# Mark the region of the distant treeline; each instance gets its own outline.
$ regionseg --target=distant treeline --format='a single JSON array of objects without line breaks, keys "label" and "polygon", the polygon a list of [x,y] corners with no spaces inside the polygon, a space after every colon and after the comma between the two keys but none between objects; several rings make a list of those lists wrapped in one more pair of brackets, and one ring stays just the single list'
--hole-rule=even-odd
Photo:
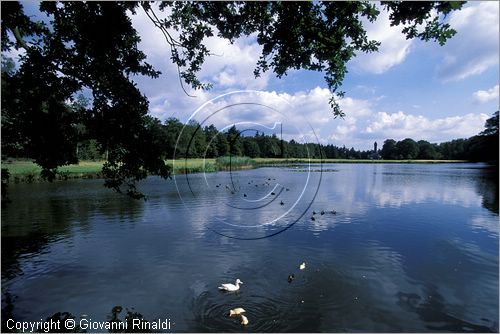
[{"label": "distant treeline", "polygon": [[[493,117],[487,120],[484,131],[477,135],[467,139],[458,139],[438,144],[423,140],[417,141],[409,138],[399,141],[388,139],[384,141],[381,149],[365,151],[331,145],[319,145],[315,143],[299,143],[294,140],[282,141],[275,134],[271,135],[257,132],[252,135],[242,135],[234,126],[221,133],[214,125],[202,127],[195,121],[191,121],[186,125],[174,118],[169,118],[163,123],[156,119],[151,119],[155,124],[149,128],[161,133],[156,138],[161,138],[165,156],[169,158],[215,158],[228,155],[269,158],[307,158],[352,159],[433,159],[480,161],[498,162],[498,111]],[[96,160],[105,158],[105,152],[92,139],[78,144],[78,158],[84,160]]]},{"label": "distant treeline", "polygon": [[497,110],[493,116],[486,121],[484,131],[477,135],[466,139],[458,139],[438,144],[432,144],[423,140],[416,142],[412,139],[408,138],[397,142],[392,139],[385,140],[382,148],[380,154],[383,159],[435,159],[458,160],[483,161],[493,163],[498,165],[499,155],[499,115]]}]

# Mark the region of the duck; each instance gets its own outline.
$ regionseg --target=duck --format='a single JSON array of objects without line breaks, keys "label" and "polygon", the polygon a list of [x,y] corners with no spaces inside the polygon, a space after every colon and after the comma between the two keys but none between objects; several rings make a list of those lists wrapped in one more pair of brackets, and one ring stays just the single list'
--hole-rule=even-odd
[{"label": "duck", "polygon": [[295,277],[293,273],[289,275],[288,278],[288,282],[291,283],[294,279]]},{"label": "duck", "polygon": [[247,197],[246,193],[244,193],[244,197]]},{"label": "duck", "polygon": [[239,307],[237,308],[232,309],[229,311],[229,315],[230,317],[234,316],[241,315],[241,314],[246,312],[243,308]]},{"label": "duck", "polygon": [[334,214],[334,215],[338,213],[334,210],[332,210],[332,214]]},{"label": "duck", "polygon": [[271,195],[275,195],[275,193],[273,192],[271,192]]},{"label": "duck", "polygon": [[325,213],[325,211],[323,210],[319,213],[322,215],[326,214]]},{"label": "duck", "polygon": [[241,320],[241,324],[246,326],[249,322],[247,317],[242,314],[240,314]]},{"label": "duck", "polygon": [[300,264],[299,268],[300,270],[304,270],[306,267],[306,263],[304,262]]},{"label": "duck", "polygon": [[311,218],[312,221],[315,221],[315,217],[313,215]]},{"label": "duck", "polygon": [[317,214],[316,213],[316,211],[313,211],[313,215]]},{"label": "duck", "polygon": [[218,287],[220,290],[227,291],[238,291],[240,288],[239,284],[243,284],[243,282],[238,279],[237,278],[235,284],[228,283],[224,284],[220,284],[222,285]]},{"label": "duck", "polygon": [[282,205],[283,207],[284,203],[283,200],[282,202],[281,200],[280,205]]}]

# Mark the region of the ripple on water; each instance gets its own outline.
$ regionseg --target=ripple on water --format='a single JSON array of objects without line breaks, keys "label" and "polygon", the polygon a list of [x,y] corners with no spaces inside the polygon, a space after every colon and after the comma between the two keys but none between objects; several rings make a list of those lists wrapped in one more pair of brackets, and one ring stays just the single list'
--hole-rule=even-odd
[{"label": "ripple on water", "polygon": [[[305,318],[313,316],[319,317],[319,314],[307,311],[304,307],[301,301],[295,298],[279,297],[275,295],[271,296],[264,296],[252,294],[236,293],[230,294],[217,291],[215,292],[204,292],[194,299],[192,305],[192,309],[198,326],[197,330],[201,332],[218,332],[222,331],[237,332],[241,332],[243,328],[255,332],[273,332],[294,331],[298,330],[307,322]],[[229,311],[237,307],[243,307],[246,311],[245,315],[249,321],[247,326],[242,326],[240,317],[229,317]]]},{"label": "ripple on water", "polygon": [[[244,285],[241,290],[235,293],[227,293],[215,290],[199,289],[191,301],[191,307],[196,325],[193,331],[206,332],[240,332],[244,330],[255,332],[319,332],[325,322],[341,331],[343,325],[336,316],[343,310],[353,311],[356,307],[351,285],[342,274],[322,266],[311,265],[306,271],[295,270],[295,278],[291,284],[286,281],[287,274],[280,277],[266,278],[262,275],[257,285]],[[239,317],[229,317],[229,310],[240,306],[245,309],[249,324],[245,326],[241,325]]]}]

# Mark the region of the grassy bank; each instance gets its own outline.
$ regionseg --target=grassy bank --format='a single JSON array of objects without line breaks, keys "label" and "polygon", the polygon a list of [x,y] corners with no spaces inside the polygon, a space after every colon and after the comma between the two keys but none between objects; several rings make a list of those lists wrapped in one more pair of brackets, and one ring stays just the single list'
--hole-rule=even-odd
[{"label": "grassy bank", "polygon": [[[173,161],[169,159],[166,163],[171,166],[174,174],[198,173],[203,172],[215,172],[225,170],[233,170],[254,168],[256,164],[254,160],[246,157],[222,157],[215,159],[185,159]],[[7,168],[10,174],[9,183],[27,183],[43,181],[40,175],[41,168],[33,162],[24,160],[13,160],[15,161],[2,162],[2,168]],[[102,178],[101,172],[104,161],[82,161],[78,164],[65,166],[58,168],[59,173],[56,178],[60,180],[79,178]]]},{"label": "grassy bank", "polygon": [[[31,161],[15,160],[14,161],[2,162],[2,168],[7,168],[10,175],[9,182],[17,183],[24,182],[28,183],[41,181],[43,180],[40,175],[41,168]],[[70,165],[61,167],[58,169],[59,173],[55,179],[89,178],[98,178],[102,177],[101,170],[103,165],[103,161],[83,161],[76,165]]]},{"label": "grassy bank", "polygon": [[172,168],[173,166],[173,174],[199,173],[204,171],[207,172],[213,172],[217,171],[216,159],[183,159],[179,160],[167,160],[167,164]]},{"label": "grassy bank", "polygon": [[255,160],[248,157],[220,157],[216,159],[216,163],[220,171],[221,170],[225,170],[246,169],[250,169],[255,168],[257,164]]},{"label": "grassy bank", "polygon": [[[320,163],[321,159],[303,159],[291,158],[287,159],[271,158],[261,158],[251,159],[247,157],[220,157],[216,159],[198,159],[176,160],[177,161],[168,160],[167,164],[173,167],[173,174],[180,174],[206,172],[210,172],[245,169],[249,169],[264,166],[289,165],[301,163]],[[2,168],[7,168],[10,174],[9,182],[15,183],[24,182],[37,182],[42,180],[40,176],[41,168],[37,165],[30,161],[18,160],[7,162],[2,162]],[[70,165],[59,168],[60,174],[58,174],[57,179],[91,178],[102,178],[101,171],[104,161],[82,161],[76,165]],[[322,163],[454,163],[467,162],[462,160],[361,160],[339,159],[324,159]]]}]

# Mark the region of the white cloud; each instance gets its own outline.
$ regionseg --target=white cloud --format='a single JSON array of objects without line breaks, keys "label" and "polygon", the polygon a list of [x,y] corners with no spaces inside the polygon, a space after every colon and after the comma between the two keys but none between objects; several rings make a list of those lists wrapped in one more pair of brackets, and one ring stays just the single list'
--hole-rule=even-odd
[{"label": "white cloud", "polygon": [[[206,58],[198,77],[203,82],[210,82],[214,84],[213,90],[208,91],[194,90],[184,83],[184,87],[189,95],[195,96],[193,98],[185,94],[181,86],[176,66],[171,62],[169,46],[160,30],[156,28],[143,11],[139,10],[136,15],[130,15],[133,25],[141,37],[140,48],[147,56],[147,62],[151,63],[154,67],[162,72],[161,78],[153,79],[142,77],[135,78],[141,90],[148,96],[150,103],[150,111],[152,115],[163,120],[169,117],[177,117],[184,122],[194,110],[207,101],[215,97],[221,92],[242,89],[265,89],[271,73],[263,73],[260,78],[255,78],[253,72],[262,48],[255,42],[255,38],[240,38],[232,44],[226,40],[215,36],[204,39],[204,43],[212,54]],[[156,11],[160,19],[166,15],[160,11]],[[178,32],[171,31],[172,37],[177,38]],[[217,34],[216,28],[213,35]]]},{"label": "white cloud", "polygon": [[267,85],[270,76],[270,72],[263,73],[259,78],[255,78],[253,72],[262,49],[252,38],[241,38],[237,40],[232,44],[228,41],[217,37],[211,37],[206,40],[206,44],[213,54],[213,55],[207,58],[200,73],[200,77],[213,82],[220,88],[260,89],[264,89]]},{"label": "white cloud", "polygon": [[380,74],[403,62],[409,53],[412,41],[407,39],[401,32],[402,27],[394,26],[390,26],[389,15],[387,11],[382,10],[377,20],[372,23],[366,21],[365,26],[369,40],[376,40],[381,42],[378,52],[372,53],[360,53],[352,62],[355,68],[370,73]]},{"label": "white cloud", "polygon": [[499,3],[495,1],[491,2],[472,2],[467,5],[462,10],[451,13],[449,24],[458,32],[455,36],[447,42],[446,46],[435,51],[439,53],[443,53],[443,59],[438,69],[439,75],[446,81],[462,80],[468,77],[482,73],[491,67],[499,64]]},{"label": "white cloud", "polygon": [[[229,125],[241,123],[241,127],[249,126],[253,123],[271,127],[276,123],[283,123],[283,131],[284,139],[294,139],[300,141],[329,143],[334,139],[339,146],[345,141],[350,141],[356,134],[358,119],[362,119],[371,114],[369,101],[356,99],[348,97],[342,99],[338,102],[346,113],[345,119],[334,119],[329,102],[331,94],[329,89],[317,87],[310,90],[293,93],[270,91],[258,91],[240,92],[219,97],[207,103],[193,118],[200,122],[207,121],[205,125],[212,124],[221,129]],[[187,104],[183,106],[177,106],[184,122],[193,113],[196,107]],[[216,97],[215,93],[207,93],[206,101]]]},{"label": "white cloud", "polygon": [[478,134],[483,128],[488,115],[484,114],[469,114],[462,116],[457,116],[434,119],[430,119],[421,115],[416,116],[407,114],[401,111],[391,114],[384,112],[378,112],[369,122],[364,131],[374,137],[389,138],[400,140],[408,137],[417,140],[427,140],[433,142],[440,142],[458,138],[466,138]]},{"label": "white cloud", "polygon": [[494,100],[498,100],[499,96],[499,85],[497,85],[492,88],[487,90],[479,90],[473,93],[474,100],[480,103],[485,103]]}]

